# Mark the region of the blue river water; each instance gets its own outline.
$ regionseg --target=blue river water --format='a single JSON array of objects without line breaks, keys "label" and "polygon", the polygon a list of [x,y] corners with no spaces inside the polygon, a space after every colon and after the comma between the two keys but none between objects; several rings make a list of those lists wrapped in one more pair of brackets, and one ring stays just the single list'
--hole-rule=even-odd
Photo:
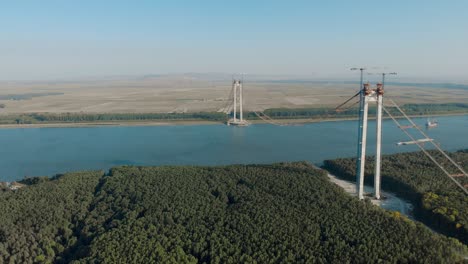
[{"label": "blue river water", "polygon": [[[237,127],[221,125],[134,126],[115,126],[64,128],[28,128],[0,129],[0,181],[11,181],[21,179],[26,176],[47,176],[71,171],[105,169],[119,165],[211,165],[269,163],[287,161],[309,161],[318,165],[325,159],[354,156],[356,152],[357,136],[357,121],[337,121],[306,124],[298,126],[277,126],[266,124],[258,124],[245,127]],[[444,149],[449,151],[468,148],[468,115],[439,117],[439,127],[426,131],[430,137],[436,139]],[[385,120],[383,126],[383,154],[417,150],[417,146],[398,146],[394,143],[410,140],[396,126],[391,120]],[[368,155],[375,153],[375,122],[370,122],[369,129]],[[425,118],[415,118],[415,122],[424,128]]]}]

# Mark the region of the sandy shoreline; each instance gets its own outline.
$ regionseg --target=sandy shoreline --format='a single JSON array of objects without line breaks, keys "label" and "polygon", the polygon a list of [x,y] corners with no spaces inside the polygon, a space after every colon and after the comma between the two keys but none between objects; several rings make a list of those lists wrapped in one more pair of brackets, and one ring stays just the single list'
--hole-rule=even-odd
[{"label": "sandy shoreline", "polygon": [[[196,120],[168,120],[164,121],[121,121],[99,122],[68,123],[46,123],[24,124],[8,124],[0,125],[0,129],[30,128],[66,128],[89,127],[119,126],[167,126],[190,125],[207,125],[224,124],[224,122],[218,121]],[[275,123],[288,125],[293,124],[299,125],[304,124],[324,122],[333,122],[357,120],[357,117],[348,117],[346,118],[323,118],[295,119],[275,119]],[[416,115],[410,116],[411,118],[445,116],[459,116],[468,115],[468,113],[446,113],[448,114],[424,115]],[[252,124],[264,124],[269,123],[262,120],[248,120]],[[389,119],[389,117],[384,117],[384,119]],[[374,118],[370,117],[370,121]]]}]

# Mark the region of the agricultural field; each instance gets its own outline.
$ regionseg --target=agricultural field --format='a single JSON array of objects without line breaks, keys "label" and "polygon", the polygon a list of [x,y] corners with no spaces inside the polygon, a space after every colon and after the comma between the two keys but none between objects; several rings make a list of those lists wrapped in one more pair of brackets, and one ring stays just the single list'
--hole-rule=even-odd
[{"label": "agricultural field", "polygon": [[[68,112],[77,113],[158,113],[215,112],[226,106],[231,86],[231,80],[227,78],[202,78],[190,75],[163,76],[132,77],[111,78],[104,80],[58,81],[50,82],[43,81],[31,82],[0,82],[0,104],[4,106],[1,110],[0,114],[25,113],[64,113]],[[244,84],[245,111],[255,111],[273,108],[309,108],[334,107],[356,93],[359,85],[345,82],[336,82],[280,80],[246,80]],[[402,84],[396,85],[389,83],[387,87],[387,95],[393,97],[400,104],[416,103],[417,104],[464,103],[468,102],[468,89],[463,85],[435,85],[431,84],[423,85]]]}]

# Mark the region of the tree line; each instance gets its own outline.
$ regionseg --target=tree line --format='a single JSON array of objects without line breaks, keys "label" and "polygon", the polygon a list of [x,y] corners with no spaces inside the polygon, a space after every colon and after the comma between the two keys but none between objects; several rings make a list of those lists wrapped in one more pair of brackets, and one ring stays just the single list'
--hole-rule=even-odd
[{"label": "tree line", "polygon": [[[358,108],[354,107],[343,111],[335,111],[335,109],[325,107],[321,108],[313,107],[315,108],[274,108],[266,110],[263,112],[274,119],[291,119],[314,118],[349,118],[358,116]],[[445,103],[443,104],[405,104],[401,106],[402,110],[409,115],[433,115],[451,113],[468,113],[468,103]],[[393,115],[400,116],[401,114],[397,109],[393,108],[386,109]],[[376,115],[376,110],[375,106],[369,106],[369,115]]]},{"label": "tree line", "polygon": [[226,114],[215,112],[197,112],[195,113],[98,113],[38,113],[16,114],[12,114],[0,116],[0,124],[26,124],[49,123],[71,123],[94,122],[125,121],[166,121],[171,120],[175,121],[179,120],[192,121],[190,120],[217,121],[226,121],[227,119]]},{"label": "tree line", "polygon": [[[81,113],[38,113],[10,114],[0,115],[0,124],[26,124],[49,123],[69,123],[92,122],[131,121],[175,121],[179,120],[192,121],[205,121],[226,122],[230,117],[224,113],[216,112],[198,112],[176,113]],[[358,110],[356,107],[337,112],[334,108],[324,107],[317,107],[313,108],[277,108],[267,109],[263,112],[274,119],[314,119],[337,118],[355,118],[358,114]],[[443,104],[406,104],[401,107],[408,115],[431,115],[453,113],[468,113],[468,104],[460,103],[447,103]],[[252,120],[257,120],[259,119],[254,112],[245,112],[245,118]],[[387,109],[394,115],[398,116],[401,114],[394,108]],[[370,116],[375,114],[375,107],[369,107]]]}]

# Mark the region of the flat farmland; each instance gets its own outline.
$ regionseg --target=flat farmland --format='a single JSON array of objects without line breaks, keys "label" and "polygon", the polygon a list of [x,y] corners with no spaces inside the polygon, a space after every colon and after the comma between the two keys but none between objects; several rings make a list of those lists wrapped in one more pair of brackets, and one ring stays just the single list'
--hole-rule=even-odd
[{"label": "flat farmland", "polygon": [[[178,113],[187,112],[218,111],[227,105],[231,87],[230,79],[213,81],[187,77],[156,77],[154,78],[139,78],[75,81],[37,82],[0,82],[0,105],[5,106],[0,109],[0,114],[19,113],[36,113],[47,112],[54,113],[73,112],[96,113],[141,113],[174,112]],[[263,110],[269,108],[334,107],[356,93],[359,85],[334,82],[327,83],[323,82],[265,81],[245,81],[244,85],[245,111]],[[463,88],[437,87],[420,85],[416,86],[392,85],[388,84],[386,88],[386,95],[393,97],[399,104],[412,103],[432,103],[436,104],[457,102],[464,103],[468,102],[468,89]]]}]

